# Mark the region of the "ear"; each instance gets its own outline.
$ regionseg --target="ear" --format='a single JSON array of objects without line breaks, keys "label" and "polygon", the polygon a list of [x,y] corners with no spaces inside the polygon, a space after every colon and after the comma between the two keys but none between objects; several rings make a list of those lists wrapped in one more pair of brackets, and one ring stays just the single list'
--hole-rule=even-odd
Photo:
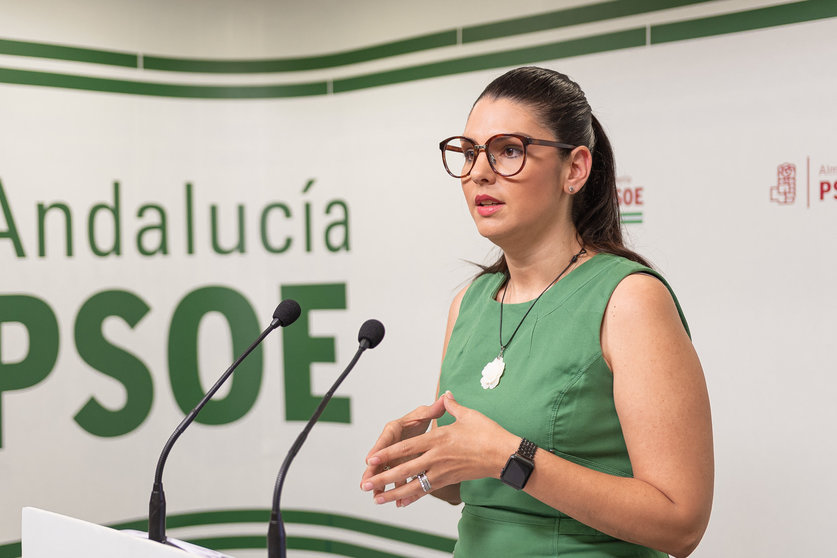
[{"label": "ear", "polygon": [[572,150],[569,155],[567,160],[568,168],[567,178],[564,185],[565,193],[572,195],[579,193],[586,183],[590,175],[592,164],[592,155],[589,149],[585,146],[579,146]]}]

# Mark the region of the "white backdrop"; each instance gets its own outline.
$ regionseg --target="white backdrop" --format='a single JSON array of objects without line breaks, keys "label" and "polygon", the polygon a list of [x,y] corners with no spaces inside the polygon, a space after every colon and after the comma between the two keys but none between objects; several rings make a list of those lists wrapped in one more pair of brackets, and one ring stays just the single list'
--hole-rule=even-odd
[{"label": "white backdrop", "polygon": [[[264,328],[284,286],[335,284],[347,294],[344,307],[310,313],[310,336],[334,339],[335,359],[312,366],[312,393],[323,394],[354,353],[357,327],[368,317],[380,318],[388,329],[382,345],[366,355],[337,395],[350,399],[350,423],[320,423],[292,467],[283,498],[284,508],[350,516],[453,538],[459,510],[428,498],[402,510],[375,507],[357,488],[364,456],[385,421],[433,398],[448,302],[474,269],[464,261],[484,261],[491,248],[473,229],[456,182],[443,172],[436,147],[441,138],[460,132],[470,104],[485,84],[505,67],[321,96],[256,100],[194,100],[0,83],[0,184],[26,257],[16,255],[7,216],[0,212],[0,321],[15,297],[34,297],[46,303],[58,323],[57,360],[44,380],[19,390],[13,364],[53,345],[34,339],[13,319],[0,326],[0,545],[19,540],[21,506],[37,506],[108,525],[145,517],[158,451],[183,415],[175,400],[167,360],[171,319],[185,295],[208,286],[222,286],[243,296]],[[632,244],[668,277],[685,309],[705,369],[712,401],[717,465],[715,504],[708,532],[695,556],[779,556],[832,553],[825,538],[837,489],[828,465],[837,457],[833,334],[837,264],[832,256],[837,230],[837,111],[834,100],[837,18],[539,62],[579,81],[615,146],[621,186],[631,189],[625,227]],[[287,57],[334,52],[511,16],[498,1],[473,14],[473,7],[363,2],[348,10],[343,3],[281,4],[247,2],[241,11],[223,3],[162,2],[149,4],[76,2],[86,20],[56,2],[0,3],[0,38],[187,57]],[[286,420],[285,377],[308,374],[283,365],[281,333],[265,342],[261,385],[248,413],[225,425],[195,424],[174,448],[164,477],[170,513],[269,508],[276,470],[303,423]],[[86,301],[101,291],[128,291],[148,308],[133,328],[116,316],[103,321],[103,337],[141,361],[151,376],[153,396],[147,416],[122,436],[103,437],[87,431],[73,418],[92,396],[109,410],[121,409],[132,394],[81,358],[78,337],[95,338],[95,328],[76,333],[76,319]],[[301,74],[210,76],[146,72],[142,78],[176,83],[260,83],[317,81],[455,55],[446,50]],[[639,17],[488,42],[496,50],[603,32],[610,26],[692,17],[778,2],[711,2]],[[208,387],[233,358],[229,327],[218,314],[209,314],[199,330],[200,379]],[[90,246],[87,218],[96,204],[115,205],[113,182],[120,183],[121,255],[95,256]],[[288,534],[347,542],[406,555],[442,555],[426,549],[335,528],[289,524]],[[0,54],[0,67],[134,79],[132,70]],[[159,223],[159,210],[137,213],[151,203],[166,213],[168,254],[142,255],[136,245],[141,228]],[[63,203],[72,214],[73,257],[67,257],[61,210],[47,211],[44,257],[39,256],[38,206]],[[263,534],[267,526],[256,523],[171,529],[172,536]],[[236,245],[238,206],[244,207],[245,253],[219,255],[212,247],[211,207],[217,207],[219,244]],[[787,205],[770,199],[779,164],[796,166],[796,199]],[[268,213],[269,243],[292,239],[287,252],[274,255],[262,246],[260,217],[275,202],[287,208]],[[113,243],[113,215],[100,209],[94,219],[97,245],[105,250]],[[188,253],[186,183],[193,189],[193,253]],[[339,26],[315,23],[323,10],[338,11]],[[159,244],[159,233],[142,233],[145,248]],[[550,3],[530,3],[531,14],[554,9]],[[228,551],[238,556],[261,555],[257,550]],[[336,199],[348,208],[347,216],[332,205]]]}]

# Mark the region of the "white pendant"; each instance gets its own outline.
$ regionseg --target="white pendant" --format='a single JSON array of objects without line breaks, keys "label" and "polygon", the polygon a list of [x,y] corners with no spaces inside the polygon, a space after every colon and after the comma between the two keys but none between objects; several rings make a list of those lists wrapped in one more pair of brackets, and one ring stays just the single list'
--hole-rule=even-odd
[{"label": "white pendant", "polygon": [[492,361],[485,365],[482,371],[482,376],[480,382],[483,389],[493,389],[497,386],[505,368],[505,364],[501,353]]}]

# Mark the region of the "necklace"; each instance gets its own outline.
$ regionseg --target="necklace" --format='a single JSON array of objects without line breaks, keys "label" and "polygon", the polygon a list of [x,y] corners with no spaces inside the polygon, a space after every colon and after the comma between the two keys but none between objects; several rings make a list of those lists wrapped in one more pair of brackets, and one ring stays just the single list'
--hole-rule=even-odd
[{"label": "necklace", "polygon": [[[504,345],[502,332],[503,326],[503,306],[506,293],[508,290],[508,283],[504,290],[501,300],[499,332],[500,350],[496,358],[485,365],[482,371],[480,382],[483,389],[493,389],[497,386],[502,375],[505,369],[505,363],[503,357],[504,352],[510,344],[526,318],[540,298],[544,295],[546,291],[558,281],[582,255],[586,254],[586,250],[582,247],[579,252],[573,255],[566,267],[555,277],[535,299],[529,307],[514,330],[508,341]],[[510,281],[510,276],[506,279]]]}]

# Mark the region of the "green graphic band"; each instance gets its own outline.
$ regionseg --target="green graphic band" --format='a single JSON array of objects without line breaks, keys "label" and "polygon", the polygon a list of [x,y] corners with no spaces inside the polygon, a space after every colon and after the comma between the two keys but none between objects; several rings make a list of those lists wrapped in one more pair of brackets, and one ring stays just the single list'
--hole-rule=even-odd
[{"label": "green graphic band", "polygon": [[[341,529],[448,553],[452,552],[456,540],[446,537],[344,515],[311,511],[289,510],[282,512],[285,523],[322,526]],[[250,509],[246,510],[220,510],[170,515],[167,519],[167,525],[170,529],[214,525],[224,525],[248,523],[265,525],[265,530],[270,517],[270,509]],[[372,558],[405,558],[400,555],[333,539],[289,536],[287,541],[288,549],[318,551],[342,556]],[[188,542],[218,551],[249,549],[266,549],[266,535],[227,535],[220,537],[189,538]],[[19,558],[21,554],[21,542],[0,545],[0,558]],[[111,524],[113,529],[147,530],[147,519]]]},{"label": "green graphic band", "polygon": [[[831,0],[806,0],[731,13],[635,28],[553,43],[447,60],[338,79],[301,83],[262,85],[195,85],[105,78],[7,68],[0,68],[0,83],[61,88],[111,93],[177,98],[228,99],[283,98],[324,95],[488,69],[525,64],[602,52],[733,33],[804,22],[837,16],[837,4]],[[177,58],[0,39],[0,54],[106,65],[127,68],[210,74],[256,74],[318,70],[389,58],[400,55],[582,24],[598,22],[703,2],[707,0],[614,0],[542,14],[431,34],[339,53],[296,58],[252,60],[212,60]]]}]

